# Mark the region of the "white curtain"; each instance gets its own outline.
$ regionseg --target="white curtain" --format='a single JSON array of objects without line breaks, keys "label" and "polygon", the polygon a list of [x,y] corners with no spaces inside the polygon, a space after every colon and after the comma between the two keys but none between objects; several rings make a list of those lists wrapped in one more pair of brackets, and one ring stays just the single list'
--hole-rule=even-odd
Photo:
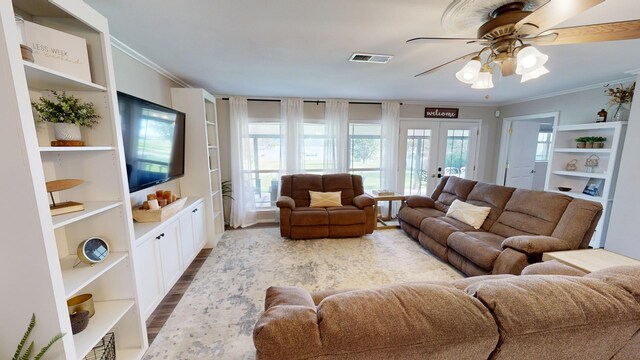
[{"label": "white curtain", "polygon": [[325,138],[324,161],[324,173],[342,173],[347,171],[348,126],[348,101],[342,100],[327,100],[325,106]]},{"label": "white curtain", "polygon": [[257,217],[254,192],[252,184],[252,171],[254,170],[252,162],[252,145],[249,135],[249,123],[247,102],[247,98],[234,97],[230,97],[229,101],[230,111],[230,129],[231,137],[230,141],[231,149],[231,178],[233,197],[231,204],[230,225],[235,228],[251,226],[257,223]]},{"label": "white curtain", "polygon": [[280,137],[281,141],[281,175],[290,174],[295,174],[304,173],[304,128],[303,105],[303,100],[299,99],[285,99],[281,101],[281,124],[280,122],[281,133]]},{"label": "white curtain", "polygon": [[398,189],[396,181],[397,175],[398,144],[399,130],[399,116],[400,102],[390,102],[384,101],[382,104],[381,131],[382,152],[383,156],[382,161],[382,172],[383,170],[382,185],[383,189],[391,190],[402,193],[402,189]]}]

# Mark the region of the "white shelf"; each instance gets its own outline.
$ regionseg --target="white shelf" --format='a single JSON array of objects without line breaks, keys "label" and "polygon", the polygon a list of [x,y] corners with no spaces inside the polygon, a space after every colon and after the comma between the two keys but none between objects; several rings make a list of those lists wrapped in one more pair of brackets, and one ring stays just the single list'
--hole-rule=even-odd
[{"label": "white shelf", "polygon": [[116,147],[110,146],[87,146],[83,147],[40,147],[40,152],[75,152],[96,151],[114,151]]},{"label": "white shelf", "polygon": [[607,148],[557,148],[553,151],[559,153],[611,153],[611,149]]},{"label": "white shelf", "polygon": [[206,121],[206,123],[207,125],[216,126],[216,123],[208,121]]},{"label": "white shelf", "polygon": [[568,171],[553,171],[552,174],[558,175],[575,177],[590,178],[605,179],[607,178],[607,174],[603,173],[590,173],[586,172]]},{"label": "white shelf", "polygon": [[219,194],[218,193],[220,192],[220,190],[216,190],[211,192],[211,196],[215,196]]},{"label": "white shelf", "polygon": [[137,360],[141,359],[144,354],[144,350],[139,348],[135,349],[126,348],[122,349],[118,348],[116,344],[116,348],[117,358],[119,360]]},{"label": "white shelf", "polygon": [[77,261],[79,261],[76,255],[67,256],[61,260],[62,275],[64,284],[66,298],[68,299],[74,295],[87,285],[128,257],[128,253],[124,252],[111,252],[103,262],[90,266],[81,262],[75,269],[73,266]]},{"label": "white shelf", "polygon": [[212,169],[211,168],[210,173],[218,172],[219,170],[219,168],[214,168],[216,169]]},{"label": "white shelf", "polygon": [[593,196],[581,193],[570,191],[566,192],[557,190],[550,189],[546,191],[567,195],[575,198],[599,202],[603,202],[604,200],[602,197],[598,196]]},{"label": "white shelf", "polygon": [[615,122],[593,123],[584,124],[568,125],[562,125],[557,127],[556,131],[560,132],[569,131],[575,131],[594,130],[613,129],[627,124],[629,122],[623,121],[625,122]]},{"label": "white shelf", "polygon": [[[95,311],[95,315],[89,319],[89,324],[85,330],[73,336],[76,352],[77,359],[82,359],[102,338],[110,330],[114,327],[127,312],[131,309],[134,304],[134,300],[116,300],[112,301],[103,301],[94,303]],[[120,358],[120,353],[117,357]]]},{"label": "white shelf", "polygon": [[80,91],[106,91],[107,89],[103,86],[92,83],[85,80],[74,77],[27,61],[23,61],[25,71],[29,88],[32,88],[42,90],[52,89],[57,90]]},{"label": "white shelf", "polygon": [[53,224],[54,229],[62,227],[83,219],[90,217],[95,215],[109,210],[121,205],[123,202],[94,202],[88,201],[83,203],[85,210],[61,215],[52,216]]},{"label": "white shelf", "polygon": [[215,146],[207,146],[207,148],[211,150],[212,149],[216,149],[219,147]]}]

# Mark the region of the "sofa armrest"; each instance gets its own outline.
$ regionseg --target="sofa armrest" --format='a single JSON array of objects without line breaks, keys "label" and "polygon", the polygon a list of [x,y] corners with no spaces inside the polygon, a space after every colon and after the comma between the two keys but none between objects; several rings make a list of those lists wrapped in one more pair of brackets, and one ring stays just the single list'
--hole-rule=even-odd
[{"label": "sofa armrest", "polygon": [[523,235],[519,236],[515,236],[505,239],[502,244],[502,248],[510,248],[524,253],[528,255],[541,254],[545,252],[555,251],[572,250],[571,244],[565,240],[549,236],[533,235]]},{"label": "sofa armrest", "polygon": [[372,206],[375,204],[375,200],[370,196],[366,194],[362,194],[353,198],[353,205],[361,209],[366,207],[368,206]]},{"label": "sofa armrest", "polygon": [[272,307],[281,305],[300,306],[313,308],[315,305],[314,301],[310,293],[302,288],[294,287],[285,287],[273,286],[266,289],[265,302],[265,311]]},{"label": "sofa armrest", "polygon": [[295,202],[291,197],[285,196],[280,196],[277,201],[276,204],[278,208],[286,208],[295,209]]},{"label": "sofa armrest", "polygon": [[409,207],[414,208],[420,207],[427,208],[433,208],[435,204],[435,201],[429,197],[417,195],[414,195],[406,197],[405,202]]},{"label": "sofa armrest", "polygon": [[521,275],[555,275],[578,276],[583,276],[587,274],[586,272],[568,265],[561,263],[556,260],[549,260],[551,261],[546,261],[529,265],[522,270]]}]

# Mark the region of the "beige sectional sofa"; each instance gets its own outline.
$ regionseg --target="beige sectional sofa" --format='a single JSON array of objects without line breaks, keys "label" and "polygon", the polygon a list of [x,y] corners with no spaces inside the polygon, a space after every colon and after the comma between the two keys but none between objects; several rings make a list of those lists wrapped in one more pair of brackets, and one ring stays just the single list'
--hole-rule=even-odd
[{"label": "beige sectional sofa", "polygon": [[[544,252],[587,248],[602,212],[601,203],[577,199],[557,193],[519,189],[452,177],[444,177],[431,196],[409,196],[398,213],[401,228],[431,252],[470,276],[493,274],[518,274],[529,264],[539,262]],[[448,209],[455,199],[475,205],[492,209],[479,230],[445,215]]]},{"label": "beige sectional sofa", "polygon": [[495,275],[466,278],[455,282],[418,282],[387,286],[376,289],[311,293],[299,288],[275,287],[267,289],[265,310],[255,326],[253,336],[259,360],[279,359],[454,359],[458,360],[499,359],[594,359],[632,360],[640,357],[640,267],[616,267],[581,276],[545,275]]}]

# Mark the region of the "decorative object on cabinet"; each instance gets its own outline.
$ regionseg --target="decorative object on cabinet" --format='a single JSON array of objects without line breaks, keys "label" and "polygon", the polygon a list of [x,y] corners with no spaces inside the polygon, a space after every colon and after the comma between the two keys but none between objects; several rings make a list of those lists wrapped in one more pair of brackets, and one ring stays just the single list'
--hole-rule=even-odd
[{"label": "decorative object on cabinet", "polygon": [[33,55],[36,64],[82,79],[88,82],[92,82],[86,39],[76,36],[28,21],[24,21],[24,39],[27,45],[33,49]]},{"label": "decorative object on cabinet", "polygon": [[597,114],[597,119],[596,123],[606,122],[607,116],[607,112],[605,109],[601,109]]},{"label": "decorative object on cabinet", "polygon": [[576,159],[571,159],[573,160],[569,161],[565,167],[566,170],[569,171],[575,171],[577,170],[577,166],[578,160]]},{"label": "decorative object on cabinet", "polygon": [[85,330],[89,323],[90,316],[88,311],[78,311],[73,313],[69,315],[71,324],[72,332],[73,335],[77,334]]},{"label": "decorative object on cabinet", "polygon": [[565,187],[559,186],[558,189],[559,191],[564,192],[568,192],[572,190],[573,189],[569,187]]},{"label": "decorative object on cabinet", "polygon": [[[173,215],[183,208],[186,202],[187,197],[181,197],[183,198],[178,198],[172,203],[157,209],[144,209],[144,206],[136,208],[132,210],[134,220],[138,222],[160,222],[165,220]],[[161,202],[156,199],[152,200],[148,200],[149,208],[154,201],[158,201],[159,204]],[[166,202],[166,197],[165,199],[160,199]]]},{"label": "decorative object on cabinet", "polygon": [[[30,353],[31,354],[33,353],[33,349],[36,344],[32,340],[26,349],[24,347],[26,344],[30,335],[36,324],[36,318],[35,313],[33,313],[30,322],[21,340],[16,349],[16,351],[12,359],[23,359],[27,360],[31,359]],[[36,355],[34,359],[41,359],[49,349],[52,345],[62,338],[66,334],[60,333],[52,338],[47,345],[42,348]],[[23,355],[23,349],[25,350]]]},{"label": "decorative object on cabinet", "polygon": [[590,178],[588,182],[583,191],[583,193],[588,195],[595,196],[601,196],[602,194],[601,190],[604,183],[604,179],[600,179]]},{"label": "decorative object on cabinet", "polygon": [[91,128],[98,123],[99,116],[96,111],[93,103],[89,102],[82,102],[74,95],[67,95],[65,91],[60,92],[53,90],[49,90],[53,96],[57,101],[51,100],[43,96],[39,98],[38,102],[31,102],[32,106],[38,113],[38,121],[53,123],[56,140],[64,142],[52,142],[52,146],[65,146],[64,141],[82,141],[81,136],[80,127],[86,127]]},{"label": "decorative object on cabinet", "polygon": [[60,203],[56,203],[53,194],[55,192],[70,189],[77,186],[82,184],[84,180],[76,179],[63,179],[61,180],[55,180],[46,182],[47,193],[49,192],[52,203],[50,206],[51,214],[55,216],[68,213],[80,211],[84,210],[84,205],[81,203],[72,201],[68,201]]},{"label": "decorative object on cabinet", "polygon": [[80,262],[93,266],[94,264],[99,263],[105,260],[109,253],[109,246],[107,242],[103,239],[99,237],[92,237],[83,241],[78,245],[77,250],[78,261],[74,267],[80,264]]},{"label": "decorative object on cabinet", "polygon": [[576,144],[576,148],[585,148],[586,146],[586,141],[587,137],[579,137],[575,139]]},{"label": "decorative object on cabinet", "polygon": [[598,166],[600,158],[596,155],[595,154],[591,154],[585,161],[585,167],[587,168],[587,172],[589,173],[593,173],[594,172],[594,168]]},{"label": "decorative object on cabinet", "polygon": [[89,311],[89,317],[93,317],[95,314],[95,309],[93,299],[93,294],[82,294],[73,297],[67,300],[67,304],[69,315],[81,311]]},{"label": "decorative object on cabinet", "polygon": [[607,139],[606,137],[596,136],[594,139],[593,148],[604,148],[604,143],[605,143]]},{"label": "decorative object on cabinet", "polygon": [[630,85],[626,87],[621,84],[619,86],[611,88],[608,84],[604,86],[608,89],[605,90],[605,94],[610,97],[609,105],[610,105],[614,112],[612,118],[615,121],[624,121],[628,120],[629,113],[630,109],[630,105],[633,99],[633,95],[635,90],[635,82]]},{"label": "decorative object on cabinet", "polygon": [[84,360],[115,360],[116,358],[115,333],[111,332],[105,335],[91,350],[84,358]]}]

